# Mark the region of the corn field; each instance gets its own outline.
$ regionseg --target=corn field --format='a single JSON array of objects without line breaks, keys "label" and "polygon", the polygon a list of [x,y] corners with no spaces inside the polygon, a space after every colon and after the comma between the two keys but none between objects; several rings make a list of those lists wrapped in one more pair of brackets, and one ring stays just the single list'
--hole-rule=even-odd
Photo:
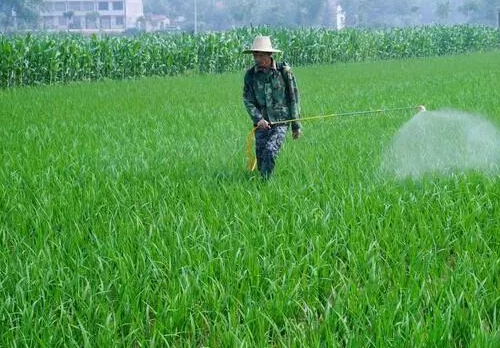
[{"label": "corn field", "polygon": [[250,57],[241,53],[244,48],[250,46],[254,36],[260,34],[272,36],[275,46],[284,51],[282,58],[296,66],[300,65],[433,56],[490,50],[498,47],[500,40],[499,30],[495,28],[465,25],[449,26],[438,26],[377,30],[351,29],[336,31],[324,29],[273,29],[265,27],[236,29],[228,32],[208,33],[193,36],[188,34],[146,34],[132,38],[64,35],[50,35],[0,36],[0,84],[1,88],[29,85],[40,85],[82,80],[117,79],[173,75],[190,71],[206,73],[218,73],[242,69],[250,64]]}]

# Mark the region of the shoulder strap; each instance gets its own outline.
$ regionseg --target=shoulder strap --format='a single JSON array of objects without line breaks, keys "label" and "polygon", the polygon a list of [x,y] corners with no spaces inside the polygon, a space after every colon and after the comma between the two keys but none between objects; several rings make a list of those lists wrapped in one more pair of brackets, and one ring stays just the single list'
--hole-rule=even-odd
[{"label": "shoulder strap", "polygon": [[291,86],[290,85],[291,81],[289,81],[289,76],[284,72],[290,69],[290,67],[286,62],[282,62],[278,64],[278,69],[280,72],[285,83],[285,92],[288,98],[290,98],[290,90]]},{"label": "shoulder strap", "polygon": [[285,62],[282,62],[278,64],[278,69],[282,75],[286,82],[288,80],[288,76],[284,73],[286,69],[289,69],[289,65]]}]

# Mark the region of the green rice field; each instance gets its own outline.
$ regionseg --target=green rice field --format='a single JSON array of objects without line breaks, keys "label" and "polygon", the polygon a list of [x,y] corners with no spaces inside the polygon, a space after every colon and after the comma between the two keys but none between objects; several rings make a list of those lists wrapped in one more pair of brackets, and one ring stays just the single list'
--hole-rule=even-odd
[{"label": "green rice field", "polygon": [[[500,347],[500,176],[468,171],[401,180],[379,172],[382,155],[396,133],[416,112],[405,111],[304,122],[304,137],[294,142],[288,134],[271,181],[263,182],[246,168],[246,139],[252,125],[242,103],[243,71],[218,75],[191,74],[180,76],[77,83],[0,90],[0,347],[482,347]],[[500,127],[500,51],[489,53],[301,67],[294,68],[301,94],[303,117],[343,112],[371,110],[424,104],[428,110],[451,108],[484,116],[494,125]]]}]

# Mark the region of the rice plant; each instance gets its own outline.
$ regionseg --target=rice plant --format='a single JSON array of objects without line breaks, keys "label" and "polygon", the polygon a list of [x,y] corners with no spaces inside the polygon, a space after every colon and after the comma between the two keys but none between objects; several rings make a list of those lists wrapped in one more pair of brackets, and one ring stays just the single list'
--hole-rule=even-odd
[{"label": "rice plant", "polygon": [[[0,346],[5,347],[365,347],[499,347],[500,339],[498,316],[500,223],[499,178],[468,172],[422,178],[415,181],[379,176],[377,169],[384,151],[399,128],[414,116],[411,112],[324,120],[304,124],[304,137],[296,142],[287,139],[271,181],[264,184],[246,170],[245,143],[251,124],[241,102],[242,71],[235,73],[87,83],[1,90],[0,100]],[[499,52],[460,56],[314,66],[294,69],[301,89],[304,116],[424,103],[430,111],[444,106],[480,113],[499,126]],[[144,52],[130,41],[126,52]],[[95,62],[96,56],[79,56],[79,62]],[[101,71],[113,70],[113,64],[102,60]],[[91,79],[84,69],[70,72]],[[139,65],[127,71],[147,70],[148,65]],[[162,55],[160,48],[150,55]]]}]

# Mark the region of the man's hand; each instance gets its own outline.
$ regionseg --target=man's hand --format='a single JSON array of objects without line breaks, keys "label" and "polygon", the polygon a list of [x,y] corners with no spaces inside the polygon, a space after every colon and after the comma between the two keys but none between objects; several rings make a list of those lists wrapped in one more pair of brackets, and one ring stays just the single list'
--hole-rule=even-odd
[{"label": "man's hand", "polygon": [[294,140],[298,139],[301,136],[302,132],[299,128],[298,130],[294,130],[292,133],[292,136]]},{"label": "man's hand", "polygon": [[266,130],[271,128],[268,122],[263,118],[259,120],[257,124],[257,127],[260,129]]}]

